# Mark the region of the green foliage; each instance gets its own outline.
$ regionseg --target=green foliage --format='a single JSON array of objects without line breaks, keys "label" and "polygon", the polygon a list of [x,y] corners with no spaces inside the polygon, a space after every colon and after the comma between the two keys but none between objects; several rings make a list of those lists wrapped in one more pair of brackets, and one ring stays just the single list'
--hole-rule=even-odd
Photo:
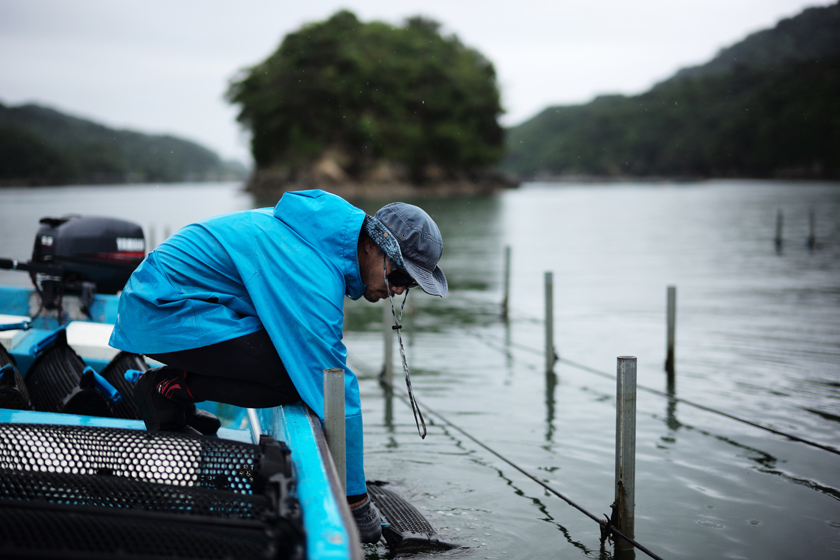
[{"label": "green foliage", "polygon": [[3,123],[0,127],[0,181],[14,179],[26,178],[37,182],[50,183],[58,182],[68,172],[66,164],[61,155],[54,149],[44,144],[40,137],[20,127]]},{"label": "green foliage", "polygon": [[349,11],[340,11],[326,21],[312,24],[286,36],[277,50],[263,62],[247,70],[231,83],[227,99],[240,106],[239,121],[252,131],[252,153],[259,168],[303,169],[329,150],[340,154],[343,171],[352,177],[359,177],[383,160],[404,166],[414,180],[422,180],[426,166],[435,165],[451,173],[496,163],[503,152],[503,132],[497,121],[501,110],[494,66],[476,51],[463,45],[457,38],[440,36],[438,23],[422,18],[410,18],[402,28],[380,22],[362,23]]},{"label": "green foliage", "polygon": [[[153,136],[122,130],[114,130],[89,121],[65,115],[51,109],[33,105],[7,107],[0,104],[0,184],[28,185],[51,184],[84,184],[138,182],[171,182],[231,177],[228,167],[212,152],[194,143],[169,136]],[[238,178],[245,174],[239,170]]]},{"label": "green foliage", "polygon": [[[605,176],[736,177],[840,177],[840,44],[825,28],[833,29],[835,37],[840,37],[840,4],[826,8],[812,9],[776,27],[781,35],[762,32],[749,37],[747,47],[736,45],[722,52],[723,62],[717,58],[705,66],[681,73],[644,94],[632,97],[604,96],[584,105],[550,108],[528,121],[508,131],[508,154],[501,168],[525,178],[571,175]],[[787,48],[791,45],[812,45],[804,51],[821,53],[817,57],[806,56],[799,50]],[[737,64],[724,64],[733,52],[742,55]],[[835,45],[832,55],[825,54],[831,44]],[[810,25],[801,25],[800,16]]]}]

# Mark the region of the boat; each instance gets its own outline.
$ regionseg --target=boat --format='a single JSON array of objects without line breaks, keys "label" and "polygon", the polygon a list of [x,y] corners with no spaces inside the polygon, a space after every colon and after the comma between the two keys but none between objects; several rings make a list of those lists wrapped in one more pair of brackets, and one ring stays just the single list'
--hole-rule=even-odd
[{"label": "boat", "polygon": [[140,226],[118,220],[71,216],[42,219],[31,261],[0,260],[1,268],[22,270],[32,276],[33,288],[0,286],[0,557],[5,558],[202,558],[361,559],[361,544],[318,418],[304,403],[255,410],[211,403],[198,404],[224,421],[215,437],[147,431],[130,393],[132,381],[155,363],[139,355],[122,352],[107,345],[118,308],[118,291],[145,254],[145,243]]}]

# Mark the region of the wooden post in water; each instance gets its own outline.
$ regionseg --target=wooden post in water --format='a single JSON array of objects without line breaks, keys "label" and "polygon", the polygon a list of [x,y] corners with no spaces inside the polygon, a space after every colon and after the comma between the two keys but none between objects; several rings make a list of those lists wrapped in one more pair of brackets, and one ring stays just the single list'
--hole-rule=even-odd
[{"label": "wooden post in water", "polygon": [[504,247],[504,291],[502,305],[502,317],[505,321],[508,320],[509,314],[509,300],[510,286],[511,264],[511,248],[509,245]]},{"label": "wooden post in water", "polygon": [[783,210],[779,209],[777,214],[776,227],[776,233],[774,242],[777,251],[781,251],[783,242],[782,236],[783,222],[783,216],[782,211]]},{"label": "wooden post in water", "polygon": [[[634,539],[635,477],[635,443],[636,421],[636,388],[637,358],[630,356],[618,356],[617,361],[617,392],[616,437],[615,499],[614,505],[615,525],[622,533]],[[616,547],[622,549],[633,549],[632,545],[619,538]]]},{"label": "wooden post in water", "polygon": [[667,324],[666,355],[665,368],[670,383],[673,383],[673,379],[675,374],[675,337],[676,315],[676,286],[667,286]]},{"label": "wooden post in water", "polygon": [[553,372],[556,359],[553,334],[553,272],[545,272],[544,280],[545,282],[545,372]]},{"label": "wooden post in water", "polygon": [[324,379],[324,420],[326,441],[336,467],[342,489],[346,492],[346,447],[345,424],[345,400],[344,369],[337,368],[323,369]]},{"label": "wooden post in water", "polygon": [[383,312],[383,321],[382,325],[383,333],[384,355],[384,363],[381,377],[383,382],[390,386],[393,384],[393,328],[393,320],[391,308],[388,301],[384,299]]},{"label": "wooden post in water", "polygon": [[807,241],[807,246],[812,252],[815,248],[816,243],[815,234],[815,213],[813,207],[809,211],[809,235]]}]

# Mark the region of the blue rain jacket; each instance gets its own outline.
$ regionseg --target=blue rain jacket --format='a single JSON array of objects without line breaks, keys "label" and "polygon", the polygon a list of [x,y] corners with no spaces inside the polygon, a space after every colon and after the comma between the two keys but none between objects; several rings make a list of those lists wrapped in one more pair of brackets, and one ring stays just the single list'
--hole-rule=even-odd
[{"label": "blue rain jacket", "polygon": [[358,380],[346,364],[347,352],[342,340],[344,295],[357,300],[364,292],[357,255],[357,241],[366,214],[337,196],[318,190],[285,193],[275,208],[265,208],[218,216],[183,228],[148,255],[131,276],[120,297],[117,321],[109,345],[122,350],[143,354],[167,353],[215,344],[266,329],[302,399],[324,420],[323,369],[344,368],[345,372],[347,476],[347,495],[358,495],[366,492],[363,464],[363,432]]}]

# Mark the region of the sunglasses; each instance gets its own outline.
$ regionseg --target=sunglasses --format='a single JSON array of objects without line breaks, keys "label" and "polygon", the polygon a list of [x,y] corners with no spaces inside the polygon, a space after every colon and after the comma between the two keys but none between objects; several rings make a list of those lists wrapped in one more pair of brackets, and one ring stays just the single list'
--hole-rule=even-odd
[{"label": "sunglasses", "polygon": [[396,266],[392,263],[392,272],[386,275],[389,284],[395,287],[411,288],[415,288],[419,286],[415,280],[407,273]]}]

